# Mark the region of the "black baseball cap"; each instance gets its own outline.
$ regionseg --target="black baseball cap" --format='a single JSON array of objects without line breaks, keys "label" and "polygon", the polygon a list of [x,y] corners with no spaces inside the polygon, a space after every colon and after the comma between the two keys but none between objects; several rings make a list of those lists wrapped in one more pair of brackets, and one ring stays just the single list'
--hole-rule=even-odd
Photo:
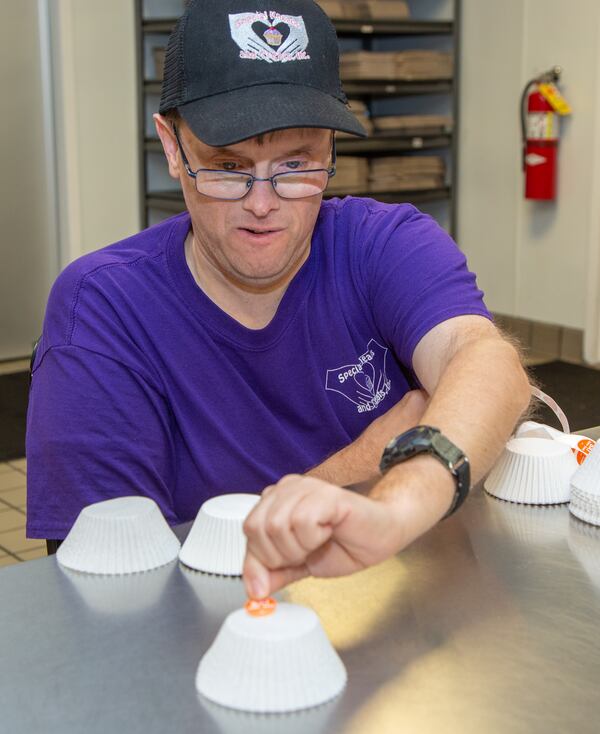
[{"label": "black baseball cap", "polygon": [[163,86],[159,110],[161,114],[176,109],[199,139],[211,146],[226,146],[264,133],[286,128],[309,127],[338,130],[365,137],[367,133],[349,109],[339,76],[339,49],[335,29],[324,11],[312,0],[191,0],[170,36],[165,58]]}]

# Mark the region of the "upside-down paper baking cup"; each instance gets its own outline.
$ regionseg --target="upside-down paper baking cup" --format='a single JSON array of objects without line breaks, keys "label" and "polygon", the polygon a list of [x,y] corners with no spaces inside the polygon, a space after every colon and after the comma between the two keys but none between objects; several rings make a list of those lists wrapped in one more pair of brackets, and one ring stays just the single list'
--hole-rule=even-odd
[{"label": "upside-down paper baking cup", "polygon": [[576,487],[572,484],[571,489],[571,494],[569,506],[569,511],[577,518],[593,525],[600,526],[600,498]]},{"label": "upside-down paper baking cup", "polygon": [[126,574],[148,571],[165,565],[177,558],[180,544],[174,533],[169,527],[155,502],[149,498],[133,496],[117,498],[93,504],[83,509],[56,554],[58,563],[70,569],[86,573],[101,574]]},{"label": "upside-down paper baking cup", "polygon": [[490,494],[500,499],[523,504],[544,505],[565,503],[569,501],[571,479],[578,465],[570,447],[550,439],[527,437],[512,439],[508,442],[502,455],[484,482],[484,488]]},{"label": "upside-down paper baking cup", "polygon": [[307,709],[291,712],[264,714],[266,713],[247,712],[223,707],[199,695],[201,705],[209,718],[214,724],[214,731],[230,734],[329,734],[336,729],[333,720],[336,710],[336,701],[332,701],[323,705]]},{"label": "upside-down paper baking cup", "polygon": [[579,466],[572,478],[571,482],[573,486],[600,498],[600,442],[598,441],[592,449],[584,463]]},{"label": "upside-down paper baking cup", "polygon": [[327,637],[315,612],[300,605],[279,603],[274,613],[263,617],[252,617],[244,609],[236,610],[227,617],[213,643],[200,662],[196,677],[196,686],[199,692],[209,700],[229,708],[260,713],[284,713],[314,707],[333,699],[344,689],[347,678],[345,667]]},{"label": "upside-down paper baking cup", "polygon": [[600,525],[600,441],[593,448],[585,461],[571,477],[571,496],[569,510],[573,515],[586,522],[596,525]]},{"label": "upside-down paper baking cup", "polygon": [[250,512],[260,500],[260,496],[251,494],[229,494],[213,498],[205,502],[201,507],[179,554],[180,561],[191,568],[208,573],[233,576],[240,576],[242,573],[247,541],[243,531],[243,523]]}]

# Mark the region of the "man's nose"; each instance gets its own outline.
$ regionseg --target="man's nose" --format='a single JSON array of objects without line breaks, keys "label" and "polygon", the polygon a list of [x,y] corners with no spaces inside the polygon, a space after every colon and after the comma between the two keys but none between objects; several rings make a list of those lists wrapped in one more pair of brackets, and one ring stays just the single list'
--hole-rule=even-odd
[{"label": "man's nose", "polygon": [[244,210],[251,211],[256,217],[265,217],[272,211],[280,208],[280,198],[276,193],[270,180],[255,180],[250,191],[242,201]]}]

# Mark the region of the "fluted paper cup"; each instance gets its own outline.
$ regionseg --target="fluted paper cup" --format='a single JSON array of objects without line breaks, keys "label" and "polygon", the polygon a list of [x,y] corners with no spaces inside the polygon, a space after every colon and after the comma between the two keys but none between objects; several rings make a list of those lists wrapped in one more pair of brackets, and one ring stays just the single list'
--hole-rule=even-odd
[{"label": "fluted paper cup", "polygon": [[300,605],[279,603],[274,613],[263,617],[252,617],[243,608],[232,613],[226,619],[214,642],[200,662],[196,678],[196,686],[199,692],[209,700],[229,708],[260,713],[279,713],[295,711],[317,706],[336,697],[345,687],[347,676],[344,666],[328,639],[315,612]]},{"label": "fluted paper cup", "polygon": [[573,515],[586,522],[596,525],[600,525],[600,441],[593,448],[584,463],[580,465],[571,480],[571,496],[569,510]]},{"label": "fluted paper cup", "polygon": [[337,701],[332,701],[320,706],[292,712],[282,713],[266,713],[247,712],[223,707],[199,695],[200,702],[209,718],[214,722],[214,731],[229,734],[328,734],[335,730],[334,718],[337,708]]},{"label": "fluted paper cup", "polygon": [[543,438],[524,437],[511,439],[507,444],[503,453],[484,482],[484,488],[491,495],[501,499],[522,504],[541,505],[568,503],[570,494],[570,481],[578,466],[576,459],[568,446],[552,440]]},{"label": "fluted paper cup", "polygon": [[243,531],[243,523],[250,512],[260,500],[260,496],[251,494],[229,494],[213,498],[205,502],[200,509],[189,533],[180,551],[179,558],[182,563],[191,568],[208,573],[241,577],[247,541]]},{"label": "fluted paper cup", "polygon": [[590,494],[584,490],[581,490],[572,484],[569,508],[570,513],[581,520],[596,526],[600,526],[600,499]]},{"label": "fluted paper cup", "polygon": [[163,566],[177,558],[180,543],[168,525],[155,502],[149,498],[133,496],[112,499],[90,505],[82,510],[69,533],[57,551],[57,560],[62,566],[80,572],[98,574],[126,574],[148,571]]},{"label": "fluted paper cup", "polygon": [[592,449],[587,458],[578,468],[574,474],[571,481],[573,486],[591,495],[600,499],[600,440]]}]

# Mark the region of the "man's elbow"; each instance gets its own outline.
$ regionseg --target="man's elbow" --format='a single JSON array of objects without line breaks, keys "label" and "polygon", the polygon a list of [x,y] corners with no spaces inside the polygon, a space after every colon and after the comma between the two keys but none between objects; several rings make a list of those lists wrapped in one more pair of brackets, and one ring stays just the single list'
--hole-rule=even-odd
[{"label": "man's elbow", "polygon": [[530,378],[523,363],[523,355],[517,346],[503,339],[503,348],[506,353],[506,383],[507,396],[514,407],[515,413],[521,418],[529,413],[532,399]]}]

